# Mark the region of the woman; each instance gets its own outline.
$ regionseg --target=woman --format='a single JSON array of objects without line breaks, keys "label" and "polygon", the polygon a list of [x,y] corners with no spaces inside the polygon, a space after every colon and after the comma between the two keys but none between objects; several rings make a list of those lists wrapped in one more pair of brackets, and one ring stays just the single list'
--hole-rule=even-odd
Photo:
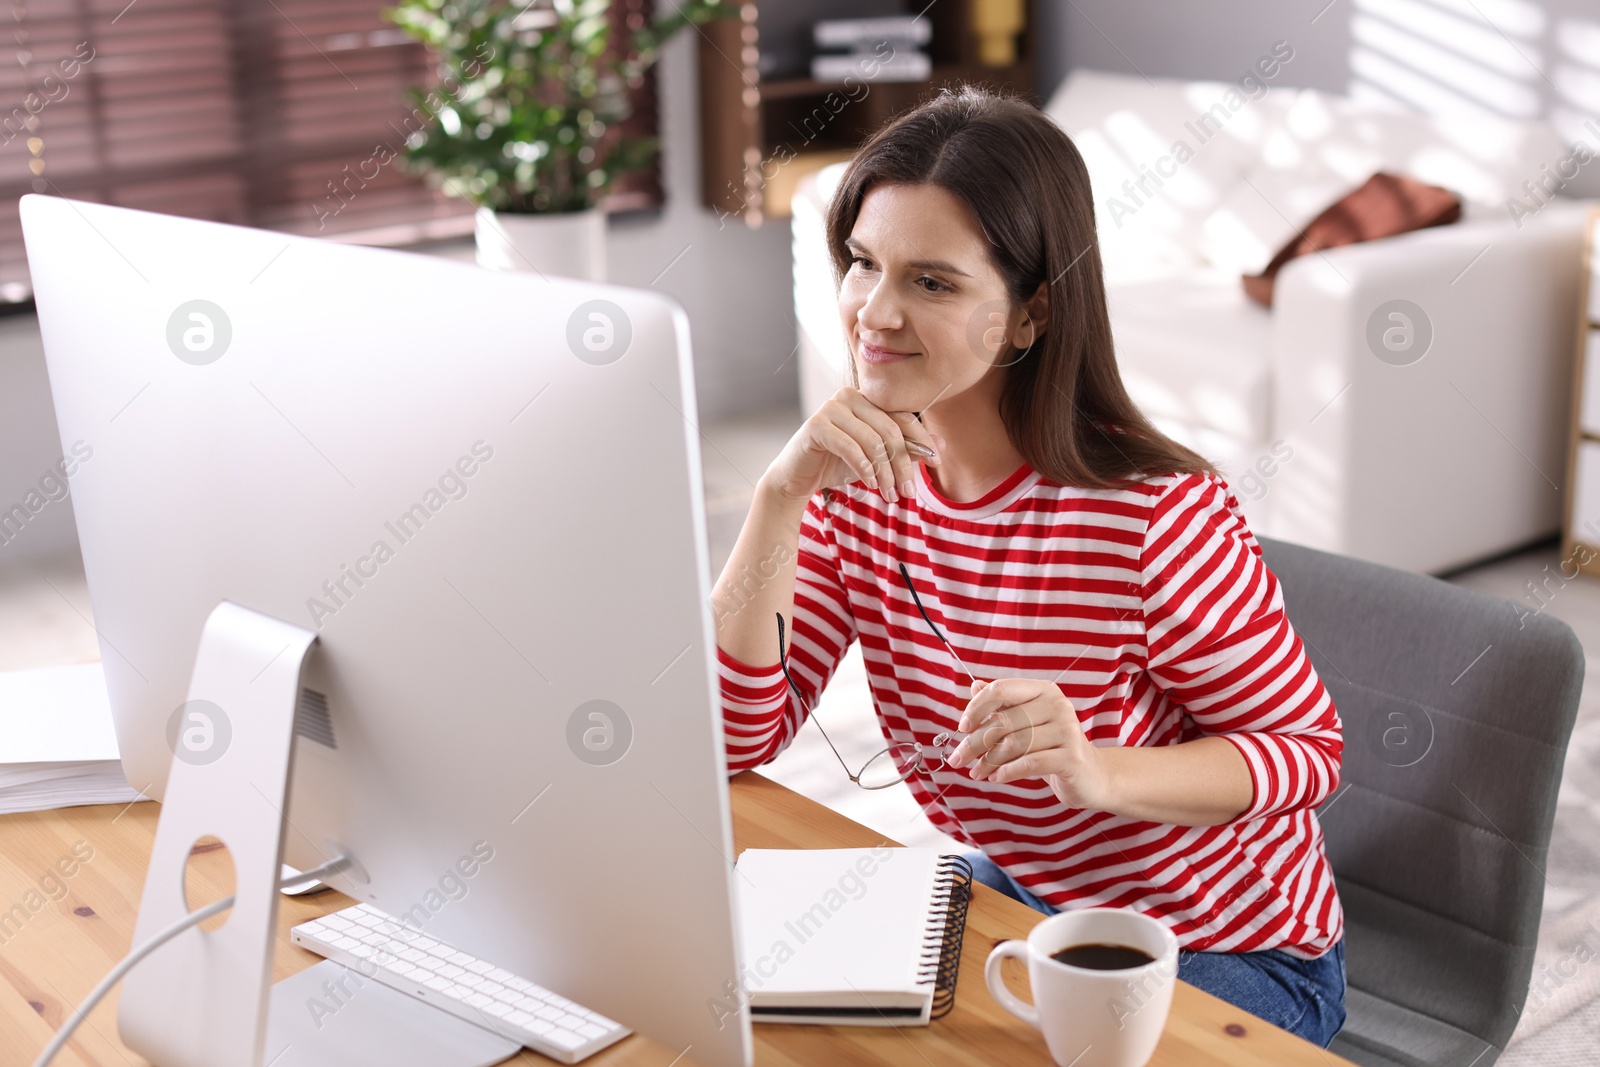
[{"label": "woman", "polygon": [[[1344,1022],[1343,916],[1313,809],[1337,786],[1342,745],[1340,719],[1285,615],[1280,591],[1227,486],[1204,459],[1158,432],[1128,399],[1114,359],[1087,170],[1067,135],[1027,103],[969,88],[943,94],[885,126],[857,154],[840,181],[826,222],[853,379],[808,419],[766,471],[714,597],[730,769],[767,763],[791,741],[852,640],[860,640],[880,725],[889,741],[924,744],[952,729],[969,735],[942,762],[932,754],[907,783],[934,825],[971,846],[980,880],[1045,912],[1094,905],[1132,907],[1165,922],[1180,942],[1180,977],[1325,1048]],[[780,663],[779,614],[789,637],[785,663],[805,706],[791,697]],[[908,442],[932,451],[922,463],[908,453]]]}]

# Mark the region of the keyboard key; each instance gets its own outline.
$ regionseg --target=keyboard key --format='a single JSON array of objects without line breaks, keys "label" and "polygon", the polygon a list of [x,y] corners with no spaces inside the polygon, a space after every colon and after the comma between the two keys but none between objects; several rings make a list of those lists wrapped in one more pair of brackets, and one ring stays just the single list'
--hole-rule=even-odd
[{"label": "keyboard key", "polygon": [[572,1051],[585,1044],[585,1040],[573,1032],[558,1027],[543,1036],[567,1051]]}]

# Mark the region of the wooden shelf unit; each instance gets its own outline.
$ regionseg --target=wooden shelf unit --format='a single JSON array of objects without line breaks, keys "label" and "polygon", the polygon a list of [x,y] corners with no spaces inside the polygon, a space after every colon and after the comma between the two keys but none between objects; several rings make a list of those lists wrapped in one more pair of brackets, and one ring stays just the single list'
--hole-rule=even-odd
[{"label": "wooden shelf unit", "polygon": [[1600,276],[1600,208],[1591,208],[1585,223],[1583,264],[1574,370],[1569,450],[1563,520],[1562,560],[1558,567],[1566,579],[1568,566],[1600,578]]},{"label": "wooden shelf unit", "polygon": [[740,217],[753,228],[769,218],[787,218],[794,184],[803,174],[849,156],[883,123],[947,87],[966,82],[1018,93],[1038,106],[1036,39],[1038,0],[1026,0],[1024,27],[1017,37],[1017,62],[1007,67],[987,67],[977,61],[977,40],[969,28],[971,0],[943,0],[925,9],[932,40],[920,49],[931,58],[930,78],[913,82],[827,82],[791,75],[762,80],[761,9],[780,0],[746,0],[737,16],[705,24],[699,46],[703,204],[721,214]]}]

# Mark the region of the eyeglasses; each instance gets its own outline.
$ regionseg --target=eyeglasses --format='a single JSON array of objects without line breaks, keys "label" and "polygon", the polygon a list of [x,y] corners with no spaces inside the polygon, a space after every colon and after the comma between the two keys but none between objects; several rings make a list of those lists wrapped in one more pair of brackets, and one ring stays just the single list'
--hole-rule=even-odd
[{"label": "eyeglasses", "polygon": [[[821,725],[820,721],[803,697],[786,664],[784,619],[780,611],[776,613],[779,644],[779,665],[798,703],[822,734],[850,780],[861,788],[872,790],[887,788],[900,783],[920,772],[928,773],[927,762],[931,753],[941,759],[949,755],[947,749],[960,742],[966,735],[953,731],[940,732],[933,739],[930,747],[916,742],[898,742],[891,744],[868,760],[859,772],[853,773]],[[968,677],[976,684],[977,679],[955,651],[940,629],[927,613],[912,583],[908,570],[902,562],[899,569],[919,613]]]}]

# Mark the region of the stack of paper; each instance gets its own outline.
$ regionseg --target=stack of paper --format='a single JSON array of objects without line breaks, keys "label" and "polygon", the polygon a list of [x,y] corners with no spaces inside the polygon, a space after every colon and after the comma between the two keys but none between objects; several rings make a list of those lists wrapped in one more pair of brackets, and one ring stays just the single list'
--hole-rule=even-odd
[{"label": "stack of paper", "polygon": [[101,663],[86,664],[0,673],[0,815],[79,805],[133,802],[141,797],[124,779]]}]

